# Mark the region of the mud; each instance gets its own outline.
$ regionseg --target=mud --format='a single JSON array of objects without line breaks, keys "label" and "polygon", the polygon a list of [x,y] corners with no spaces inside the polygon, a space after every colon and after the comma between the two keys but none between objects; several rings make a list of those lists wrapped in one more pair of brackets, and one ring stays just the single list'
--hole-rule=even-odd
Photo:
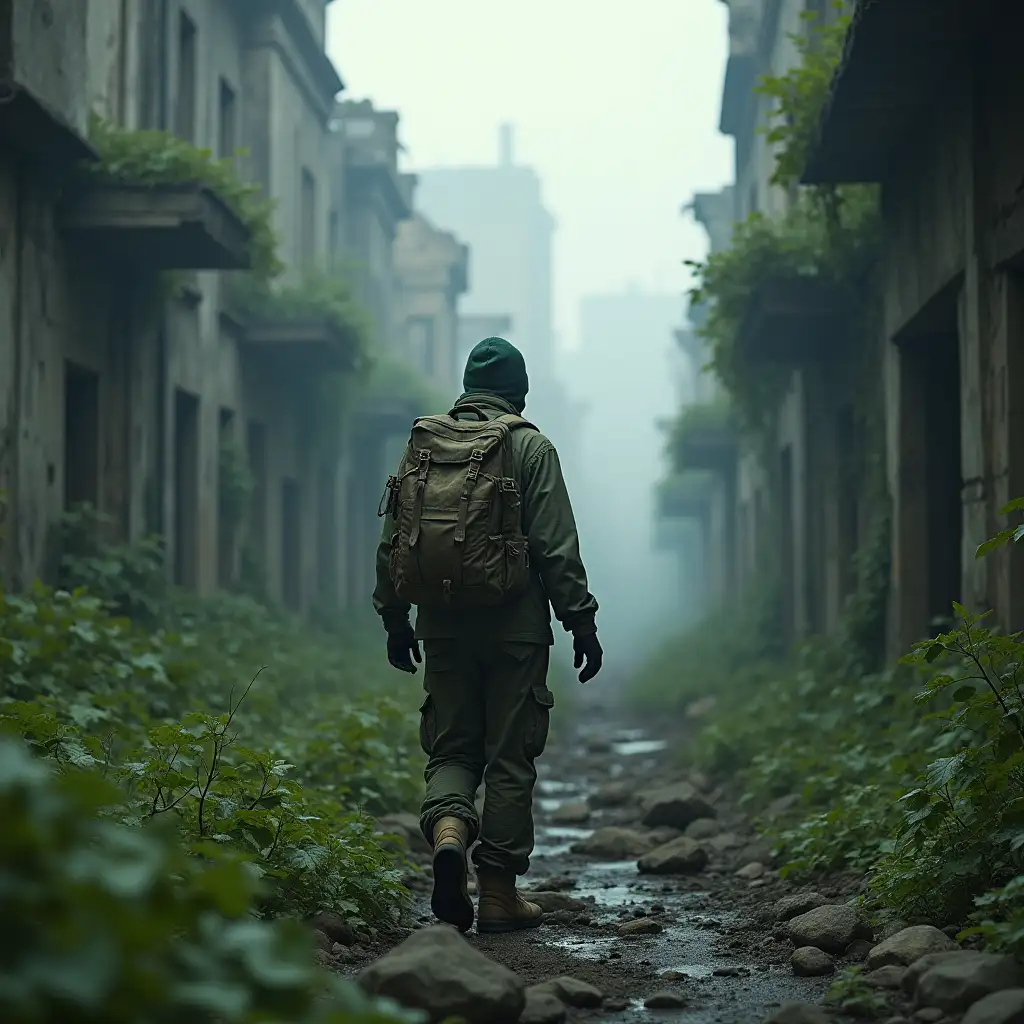
[{"label": "mud", "polygon": [[[550,912],[541,928],[513,935],[468,937],[479,949],[517,972],[528,985],[566,974],[594,984],[606,995],[604,1009],[569,1011],[569,1020],[621,1021],[676,1020],[700,1024],[757,1024],[784,1001],[820,1002],[829,980],[796,978],[789,964],[792,946],[786,938],[775,939],[772,907],[779,898],[797,890],[771,871],[751,881],[735,874],[758,849],[754,832],[720,788],[708,795],[716,805],[723,830],[737,835],[736,847],[714,857],[707,870],[690,877],[639,875],[636,861],[598,861],[572,853],[572,845],[601,826],[612,824],[641,830],[636,799],[619,808],[595,809],[584,827],[554,824],[552,818],[562,806],[587,799],[602,785],[617,779],[635,793],[686,777],[678,759],[679,738],[657,734],[657,726],[621,728],[611,716],[593,709],[582,712],[575,726],[564,726],[540,763],[536,803],[536,850],[523,889],[561,892],[585,903],[585,909]],[[621,937],[618,929],[623,922],[645,916],[663,927],[659,933],[633,938]],[[664,990],[684,996],[685,1009],[645,1009],[644,999]],[[417,920],[429,924],[429,881],[425,874],[414,881]],[[355,958],[346,969],[355,970],[361,958]],[[835,890],[830,896],[853,895]]]}]

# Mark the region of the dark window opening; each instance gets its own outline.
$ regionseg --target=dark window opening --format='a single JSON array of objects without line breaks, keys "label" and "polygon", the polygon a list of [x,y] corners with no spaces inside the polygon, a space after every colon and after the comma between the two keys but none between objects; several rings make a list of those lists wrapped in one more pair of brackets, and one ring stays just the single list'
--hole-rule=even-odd
[{"label": "dark window opening", "polygon": [[788,445],[780,452],[780,470],[779,474],[781,535],[780,566],[783,589],[783,622],[786,639],[791,642],[796,638],[795,593],[796,574],[795,569],[795,530],[794,515],[792,449]]},{"label": "dark window opening", "polygon": [[961,540],[963,526],[960,409],[960,378],[958,338],[953,334],[926,339],[919,364],[924,374],[926,431],[926,477],[928,521],[928,609],[930,618],[948,620],[952,614],[952,604],[961,600],[962,592]]},{"label": "dark window opening", "polygon": [[234,475],[236,469],[234,461],[235,455],[234,411],[223,407],[219,414],[218,518],[218,586],[227,589],[235,582],[238,534],[242,512],[237,506],[238,497]]},{"label": "dark window opening", "polygon": [[194,589],[198,586],[199,509],[199,413],[200,405],[198,397],[179,388],[175,390],[174,424],[174,581],[178,585]]},{"label": "dark window opening", "polygon": [[195,25],[185,13],[181,11],[179,20],[176,105],[175,112],[175,131],[179,137],[191,142],[196,142],[197,58],[197,33]]},{"label": "dark window opening", "polygon": [[99,412],[99,375],[92,371],[68,362],[65,366],[64,481],[64,503],[66,510],[85,503],[96,507],[99,503],[99,455],[100,435]]},{"label": "dark window opening", "polygon": [[237,136],[237,107],[236,94],[226,80],[221,77],[219,88],[218,155],[223,159],[233,157],[238,149]]},{"label": "dark window opening", "polygon": [[250,472],[252,479],[251,501],[248,520],[248,535],[252,552],[263,565],[266,561],[267,537],[268,464],[266,427],[261,422],[249,421],[247,428],[247,447]]},{"label": "dark window opening", "polygon": [[838,563],[841,597],[845,599],[856,591],[858,578],[857,553],[859,546],[859,494],[860,472],[858,436],[853,408],[847,404],[838,411],[836,422],[836,449],[839,476],[837,501]]},{"label": "dark window opening", "polygon": [[308,169],[303,168],[301,178],[300,219],[300,233],[301,255],[305,265],[311,265],[316,258],[316,182],[312,173]]},{"label": "dark window opening", "polygon": [[282,483],[281,528],[281,580],[282,598],[286,606],[294,612],[302,609],[302,565],[300,484],[295,479],[285,479]]}]

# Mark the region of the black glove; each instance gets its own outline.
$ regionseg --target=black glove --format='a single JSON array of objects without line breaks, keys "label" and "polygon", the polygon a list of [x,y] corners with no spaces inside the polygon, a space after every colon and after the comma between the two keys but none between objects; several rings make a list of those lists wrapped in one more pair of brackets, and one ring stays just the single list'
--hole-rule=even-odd
[{"label": "black glove", "polygon": [[602,666],[603,650],[595,632],[579,636],[574,636],[573,642],[574,652],[574,668],[578,669],[586,663],[578,677],[581,684],[585,684],[597,675]]},{"label": "black glove", "polygon": [[395,668],[405,672],[415,674],[417,670],[413,662],[420,663],[422,659],[418,642],[415,638],[413,627],[408,623],[397,629],[389,631],[387,635],[387,654],[389,663]]}]

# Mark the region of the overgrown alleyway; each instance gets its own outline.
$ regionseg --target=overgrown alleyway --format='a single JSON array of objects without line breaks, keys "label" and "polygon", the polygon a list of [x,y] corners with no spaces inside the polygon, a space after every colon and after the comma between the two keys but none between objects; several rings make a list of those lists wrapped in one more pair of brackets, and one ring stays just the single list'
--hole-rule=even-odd
[{"label": "overgrown alleyway", "polygon": [[[780,919],[824,902],[843,904],[856,893],[836,886],[805,896],[770,869],[770,852],[721,787],[679,768],[677,752],[654,728],[636,728],[601,706],[589,706],[554,739],[540,766],[537,806],[537,849],[526,884],[548,913],[541,929],[512,936],[470,936],[471,943],[494,961],[512,969],[529,987],[564,976],[583,983],[575,992],[564,991],[570,1020],[633,1021],[644,1017],[718,1023],[762,1021],[785,1002],[819,1002],[828,983],[820,978],[796,977],[790,959],[794,948]],[[862,959],[870,945],[843,931],[847,914],[827,924],[821,945],[843,947],[836,964]],[[386,951],[335,949],[346,973],[355,973]],[[561,1020],[558,1006],[543,1001],[527,1007],[522,1021]],[[419,923],[430,925],[427,878],[416,896]],[[452,969],[447,954],[434,957],[437,972]],[[642,863],[649,870],[638,871],[638,859],[658,850]],[[789,910],[778,907],[788,897]]]}]

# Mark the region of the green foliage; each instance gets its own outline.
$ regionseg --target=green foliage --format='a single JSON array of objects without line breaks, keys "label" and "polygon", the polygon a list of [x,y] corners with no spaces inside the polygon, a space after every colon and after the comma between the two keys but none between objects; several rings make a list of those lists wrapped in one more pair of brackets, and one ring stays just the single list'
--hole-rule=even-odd
[{"label": "green foliage", "polygon": [[250,233],[249,246],[254,277],[268,281],[283,269],[277,255],[277,241],[273,226],[274,203],[263,196],[259,186],[242,180],[238,175],[234,161],[230,159],[218,159],[208,150],[198,148],[168,132],[128,130],[93,115],[90,122],[90,139],[100,155],[99,163],[82,165],[82,174],[89,179],[109,184],[138,185],[202,184],[214,191],[242,220]]},{"label": "green foliage", "polygon": [[830,21],[822,22],[814,11],[803,11],[804,31],[790,34],[800,58],[797,64],[780,75],[766,75],[761,78],[757,91],[772,101],[772,123],[767,132],[767,139],[774,147],[775,167],[772,179],[774,183],[787,188],[799,182],[817,133],[823,110],[827,102],[835,72],[843,54],[845,40],[851,19],[844,11],[844,3],[835,2],[836,17]]},{"label": "green foliage", "polygon": [[[272,883],[267,908],[275,912],[333,909],[368,922],[389,924],[405,897],[363,814],[408,809],[419,797],[415,698],[400,703],[387,695],[394,685],[377,638],[354,626],[323,635],[248,598],[226,595],[203,601],[170,590],[158,605],[159,624],[144,632],[126,618],[111,618],[108,602],[83,590],[55,592],[39,585],[26,595],[0,594],[0,718],[59,766],[93,770],[125,786],[124,821],[173,815],[188,842],[222,841],[250,860]],[[239,683],[260,674],[239,711]],[[277,842],[260,844],[273,831]]]},{"label": "green foliage", "polygon": [[226,436],[221,439],[218,454],[218,507],[220,519],[233,537],[241,527],[247,516],[255,484],[250,467],[248,455],[243,444],[234,437]]},{"label": "green foliage", "polygon": [[[770,218],[757,212],[735,226],[731,247],[709,255],[705,263],[689,263],[696,276],[690,302],[707,306],[707,317],[699,332],[709,344],[711,367],[729,393],[742,425],[753,431],[765,430],[784,393],[792,367],[768,360],[751,349],[745,328],[753,306],[761,296],[791,280],[810,279],[836,294],[859,293],[863,279],[877,257],[880,233],[877,202],[874,190],[841,190],[827,200],[809,195],[800,195],[784,216]],[[856,316],[845,324],[852,332],[857,328]]]},{"label": "green foliage", "polygon": [[[1024,540],[1024,523],[1003,530],[978,547],[976,555],[980,558],[998,549]],[[1024,498],[1020,498],[1009,503],[999,511],[998,516],[1009,516],[1015,513],[1024,512]]]},{"label": "green foliage", "polygon": [[251,913],[260,888],[244,862],[212,842],[188,856],[172,830],[155,821],[144,827],[127,827],[115,821],[122,793],[94,771],[68,770],[56,775],[15,741],[0,736],[0,878],[7,942],[0,992],[0,1017],[11,1024],[126,1024],[185,1020],[221,1024],[286,1020],[301,1024],[379,1024],[420,1019],[386,1003],[367,999],[352,984],[315,969],[310,939],[297,924],[259,922]]},{"label": "green foliage", "polygon": [[825,1004],[830,1008],[856,1018],[876,1019],[887,1016],[890,1005],[888,994],[883,990],[870,986],[864,978],[861,967],[853,967],[842,970],[826,994]]},{"label": "green foliage", "polygon": [[667,451],[672,465],[676,471],[683,472],[689,468],[685,454],[686,446],[692,439],[701,435],[727,436],[734,434],[735,424],[731,404],[727,398],[721,398],[713,401],[688,404],[683,407],[667,427]]},{"label": "green foliage", "polygon": [[60,556],[58,579],[64,589],[84,588],[116,616],[126,616],[145,623],[155,623],[166,597],[166,567],[164,545],[159,537],[146,537],[130,544],[120,544],[115,539],[116,523],[111,517],[84,503],[63,514],[56,524],[55,537]]},{"label": "green foliage", "polygon": [[[785,862],[784,872],[797,877],[849,869],[867,874],[870,886],[865,900],[877,915],[960,926],[995,947],[1024,952],[1024,634],[1004,635],[986,626],[986,619],[956,605],[954,626],[919,644],[894,667],[871,670],[868,655],[851,655],[851,626],[805,645],[788,661],[735,651],[748,641],[749,627],[711,620],[676,644],[676,659],[652,663],[639,696],[662,707],[713,693],[725,698],[693,749],[695,758],[704,765],[737,773],[745,785],[745,802],[756,814],[784,795],[791,809],[764,824]],[[863,572],[879,586],[886,575],[882,559]],[[853,601],[846,617],[860,609]]]},{"label": "green foliage", "polygon": [[332,324],[352,347],[355,358],[355,368],[365,370],[369,367],[372,326],[369,315],[356,298],[353,284],[347,275],[309,266],[294,283],[272,286],[270,282],[255,275],[240,275],[231,281],[231,299],[243,315],[254,319],[288,323],[323,319]]},{"label": "green foliage", "polygon": [[414,416],[447,412],[454,403],[454,396],[444,394],[423,374],[404,361],[385,354],[377,354],[374,359],[373,366],[359,400],[362,407],[370,407],[379,402],[390,400],[399,400],[408,404]]}]

